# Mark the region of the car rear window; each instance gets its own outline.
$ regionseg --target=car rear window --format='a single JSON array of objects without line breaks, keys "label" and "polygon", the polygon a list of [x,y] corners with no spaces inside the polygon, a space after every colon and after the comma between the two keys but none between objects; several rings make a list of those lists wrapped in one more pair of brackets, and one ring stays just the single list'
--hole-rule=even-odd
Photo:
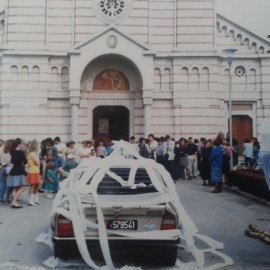
[{"label": "car rear window", "polygon": [[[97,191],[98,194],[122,194],[126,195],[149,193],[157,192],[156,188],[154,187],[150,178],[147,172],[144,168],[140,168],[136,171],[135,178],[135,182],[136,188],[132,188],[129,186],[123,186],[113,178],[107,174],[105,174],[105,175],[101,182],[99,183]],[[124,181],[128,181],[130,172],[130,168],[111,168],[110,171],[114,173],[118,176]]]}]

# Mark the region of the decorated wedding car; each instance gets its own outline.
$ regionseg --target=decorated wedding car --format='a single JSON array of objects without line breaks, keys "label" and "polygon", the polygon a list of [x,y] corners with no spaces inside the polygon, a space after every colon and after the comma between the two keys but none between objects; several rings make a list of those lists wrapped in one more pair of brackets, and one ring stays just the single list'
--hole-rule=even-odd
[{"label": "decorated wedding car", "polygon": [[[172,179],[164,167],[153,160],[140,157],[133,145],[123,141],[115,141],[111,155],[103,159],[92,160],[75,168],[64,182],[53,203],[51,218],[52,238],[55,258],[69,259],[75,253],[79,253],[85,261],[91,268],[96,269],[100,267],[94,259],[97,252],[102,255],[103,269],[115,269],[114,260],[115,256],[130,258],[131,263],[135,255],[148,258],[148,262],[157,265],[173,266],[176,262],[179,264],[178,251],[184,249],[193,254],[194,260],[187,269],[204,269],[204,252],[212,252],[221,257],[224,261],[210,269],[216,269],[232,263],[231,259],[216,250],[223,248],[223,245],[205,236],[197,234],[197,229],[181,204]],[[209,247],[205,250],[197,249],[194,243],[195,237],[207,243]],[[180,262],[181,267],[187,267],[186,263]]]}]

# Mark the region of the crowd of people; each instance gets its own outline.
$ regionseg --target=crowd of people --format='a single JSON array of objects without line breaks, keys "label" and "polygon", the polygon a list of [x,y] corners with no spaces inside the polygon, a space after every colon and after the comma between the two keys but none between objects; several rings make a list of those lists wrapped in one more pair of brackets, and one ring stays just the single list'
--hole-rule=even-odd
[{"label": "crowd of people", "polygon": [[[231,169],[236,169],[239,158],[239,150],[238,141],[232,137],[232,145],[230,145],[230,133],[225,134],[221,132],[213,139],[200,138],[200,140],[189,137],[188,139],[184,138],[176,140],[168,135],[164,137],[155,138],[153,134],[149,134],[148,139],[140,138],[138,146],[138,150],[141,155],[146,158],[153,158],[159,163],[163,164],[171,175],[175,182],[181,179],[185,180],[186,179],[191,180],[199,176],[202,178],[204,186],[214,186],[214,190],[211,192],[218,193],[222,191],[222,184],[227,182],[228,175]],[[250,168],[256,168],[258,164],[260,145],[257,138],[253,137],[246,140],[242,147],[242,149],[245,160],[244,166]],[[131,143],[133,143],[135,138],[131,136]]]},{"label": "crowd of people", "polygon": [[[71,170],[77,167],[80,162],[100,158],[104,158],[109,155],[113,150],[111,141],[106,146],[104,140],[95,140],[83,141],[78,145],[73,141],[66,143],[62,142],[59,136],[54,138],[46,138],[40,143],[36,140],[29,141],[28,143],[19,138],[5,141],[0,140],[0,201],[4,204],[9,204],[13,208],[20,208],[24,207],[18,202],[27,185],[29,186],[29,193],[28,206],[34,206],[39,205],[39,193],[45,193],[47,198],[53,198],[59,187],[59,182],[63,181],[69,174]],[[187,179],[191,180],[200,176],[202,178],[204,186],[214,186],[213,193],[218,193],[222,191],[222,183],[225,183],[230,169],[230,162],[231,152],[233,157],[232,164],[234,168],[238,163],[238,142],[234,138],[232,146],[229,145],[230,138],[228,133],[226,137],[221,131],[214,139],[199,138],[200,140],[191,137],[175,140],[168,135],[158,138],[151,134],[146,138],[141,137],[137,142],[134,136],[130,137],[129,141],[143,158],[150,158],[163,165],[170,174],[174,182]],[[251,138],[250,140],[246,140],[242,148],[246,166],[256,168],[260,149],[260,144],[256,138]]]}]

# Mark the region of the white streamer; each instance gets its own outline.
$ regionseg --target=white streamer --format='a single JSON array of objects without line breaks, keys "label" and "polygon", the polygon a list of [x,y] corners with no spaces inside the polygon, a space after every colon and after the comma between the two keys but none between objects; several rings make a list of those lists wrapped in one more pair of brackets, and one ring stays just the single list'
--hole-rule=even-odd
[{"label": "white streamer", "polygon": [[[196,226],[190,218],[181,204],[173,182],[169,174],[163,166],[149,159],[147,160],[139,156],[139,155],[130,144],[122,141],[114,143],[112,155],[104,159],[91,160],[90,164],[84,163],[74,170],[72,170],[69,176],[64,182],[54,201],[51,215],[60,214],[72,221],[74,233],[79,250],[83,258],[88,265],[94,269],[106,269],[111,270],[116,269],[112,261],[108,241],[108,234],[112,232],[106,229],[102,208],[115,206],[119,201],[119,196],[111,195],[98,195],[97,190],[98,186],[106,174],[123,186],[135,187],[135,175],[138,168],[145,168],[154,186],[158,192],[139,195],[136,195],[136,199],[131,196],[121,195],[121,203],[127,207],[138,206],[150,206],[154,204],[166,203],[170,202],[177,214],[181,229],[165,231],[127,232],[113,231],[114,235],[118,236],[127,237],[130,239],[168,239],[168,236],[176,239],[180,237],[182,246],[194,256],[196,262],[188,263],[184,263],[178,260],[176,265],[177,269],[184,270],[200,269],[213,270],[233,264],[233,261],[227,256],[216,250],[223,248],[223,244],[216,241],[208,237],[197,234],[198,230]],[[106,264],[103,268],[96,265],[88,251],[84,231],[88,228],[98,231],[99,239],[101,248]],[[95,205],[98,225],[86,219],[84,211],[83,204],[88,202]],[[204,267],[204,253],[211,252],[217,255],[223,259],[225,263],[219,263],[208,267]],[[124,180],[109,169],[113,167],[126,167],[131,169],[128,181]],[[201,250],[196,247],[194,241],[194,236],[208,244],[209,248]],[[140,268],[125,266],[122,270],[129,269],[140,269]],[[68,201],[69,210],[62,208]],[[132,156],[136,159],[125,159]]]}]

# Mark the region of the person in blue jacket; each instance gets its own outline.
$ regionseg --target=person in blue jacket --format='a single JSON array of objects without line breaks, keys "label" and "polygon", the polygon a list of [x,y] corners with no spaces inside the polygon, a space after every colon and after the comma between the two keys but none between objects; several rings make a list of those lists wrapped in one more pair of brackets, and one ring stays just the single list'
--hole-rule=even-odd
[{"label": "person in blue jacket", "polygon": [[211,152],[210,157],[211,170],[210,173],[211,182],[215,184],[214,185],[215,189],[211,192],[214,193],[218,193],[222,192],[222,171],[223,157],[223,153],[221,147],[220,148],[222,141],[218,139],[214,141],[214,146]]}]

